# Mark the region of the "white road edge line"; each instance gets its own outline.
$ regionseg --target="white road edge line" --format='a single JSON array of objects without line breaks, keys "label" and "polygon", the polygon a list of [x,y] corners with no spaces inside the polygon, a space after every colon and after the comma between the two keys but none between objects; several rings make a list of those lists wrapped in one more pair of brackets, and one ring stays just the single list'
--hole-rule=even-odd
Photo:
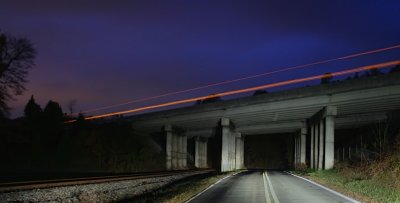
[{"label": "white road edge line", "polygon": [[183,203],[188,203],[205,192],[211,188],[225,179],[229,178],[230,177],[238,174],[244,171],[239,171],[239,172],[229,175],[219,180],[208,187],[188,200]]},{"label": "white road edge line", "polygon": [[286,173],[293,176],[301,179],[308,182],[325,190],[332,193],[345,199],[353,203],[361,203],[358,201],[353,199],[338,192],[321,185],[315,182],[303,177],[299,176],[296,175],[286,171],[283,171]]},{"label": "white road edge line", "polygon": [[264,189],[265,193],[266,203],[271,203],[271,199],[270,199],[268,190],[268,186],[266,182],[265,174],[265,170],[262,174],[263,178],[262,176],[263,180],[264,186],[265,191]]},{"label": "white road edge line", "polygon": [[273,197],[274,201],[274,203],[279,203],[279,201],[274,190],[271,182],[268,176],[267,171],[265,171],[265,175],[267,179],[267,181],[269,185],[272,197]]}]

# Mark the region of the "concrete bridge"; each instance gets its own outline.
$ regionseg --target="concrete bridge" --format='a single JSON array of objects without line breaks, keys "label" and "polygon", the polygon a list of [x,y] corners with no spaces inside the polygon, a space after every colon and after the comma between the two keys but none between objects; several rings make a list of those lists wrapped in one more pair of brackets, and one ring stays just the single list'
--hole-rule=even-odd
[{"label": "concrete bridge", "polygon": [[[187,167],[187,145],[188,139],[195,139],[195,150],[194,154],[195,166],[199,168],[209,168],[207,157],[217,157],[217,163],[212,166],[221,171],[228,171],[244,168],[244,147],[245,137],[255,135],[264,135],[280,133],[295,133],[294,140],[294,165],[305,164],[314,169],[329,169],[334,166],[335,130],[339,129],[350,128],[354,125],[360,125],[372,123],[385,119],[387,112],[400,109],[400,73],[392,73],[384,75],[342,81],[333,83],[293,89],[261,95],[252,96],[206,104],[202,104],[158,112],[136,115],[128,118],[132,123],[135,130],[145,133],[163,132],[166,137],[166,168],[170,170],[183,169]],[[210,152],[207,140],[211,138],[217,140],[218,146],[211,156],[206,154]]]}]

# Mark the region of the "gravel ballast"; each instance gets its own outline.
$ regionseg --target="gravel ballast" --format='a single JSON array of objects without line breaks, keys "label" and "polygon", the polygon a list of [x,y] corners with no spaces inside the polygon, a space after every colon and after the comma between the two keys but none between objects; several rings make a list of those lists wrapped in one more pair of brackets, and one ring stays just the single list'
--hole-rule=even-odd
[{"label": "gravel ballast", "polygon": [[[52,188],[38,189],[19,191],[0,193],[0,202],[113,202],[132,198],[157,189],[181,179],[196,175],[201,173],[197,172],[195,173],[185,173],[177,174],[161,177],[156,177],[139,179],[118,181],[102,183],[80,185],[57,187]],[[206,173],[208,172],[201,172]]]}]

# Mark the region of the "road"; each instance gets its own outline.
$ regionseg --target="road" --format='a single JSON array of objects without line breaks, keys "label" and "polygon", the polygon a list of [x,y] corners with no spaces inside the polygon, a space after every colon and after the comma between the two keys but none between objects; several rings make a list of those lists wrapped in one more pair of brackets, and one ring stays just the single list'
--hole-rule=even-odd
[{"label": "road", "polygon": [[265,202],[270,203],[322,203],[327,202],[331,203],[338,202],[357,202],[351,199],[339,195],[304,180],[281,171],[269,171],[265,172],[261,171],[246,171],[227,178],[219,182],[190,201],[190,203],[219,202],[227,202],[231,203],[240,202],[244,202],[248,203],[253,202],[261,203]]}]

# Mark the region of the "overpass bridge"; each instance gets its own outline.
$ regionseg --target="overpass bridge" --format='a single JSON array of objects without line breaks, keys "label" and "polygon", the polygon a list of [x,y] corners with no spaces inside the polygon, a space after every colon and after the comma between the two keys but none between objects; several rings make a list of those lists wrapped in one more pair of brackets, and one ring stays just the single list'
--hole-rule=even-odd
[{"label": "overpass bridge", "polygon": [[187,167],[187,141],[190,137],[195,139],[195,166],[199,168],[207,168],[208,149],[207,138],[214,138],[219,139],[219,150],[211,156],[218,158],[218,163],[215,167],[221,171],[228,171],[244,168],[244,137],[255,135],[264,135],[280,133],[295,133],[294,143],[294,165],[305,164],[314,169],[329,169],[333,167],[334,161],[334,150],[335,130],[349,128],[355,125],[362,125],[376,122],[386,118],[387,112],[400,109],[400,73],[391,73],[391,74],[348,80],[327,84],[298,88],[266,94],[244,97],[235,99],[168,110],[132,116],[127,118],[138,132],[151,133],[162,131],[166,138],[166,167],[170,170],[182,169]]}]

